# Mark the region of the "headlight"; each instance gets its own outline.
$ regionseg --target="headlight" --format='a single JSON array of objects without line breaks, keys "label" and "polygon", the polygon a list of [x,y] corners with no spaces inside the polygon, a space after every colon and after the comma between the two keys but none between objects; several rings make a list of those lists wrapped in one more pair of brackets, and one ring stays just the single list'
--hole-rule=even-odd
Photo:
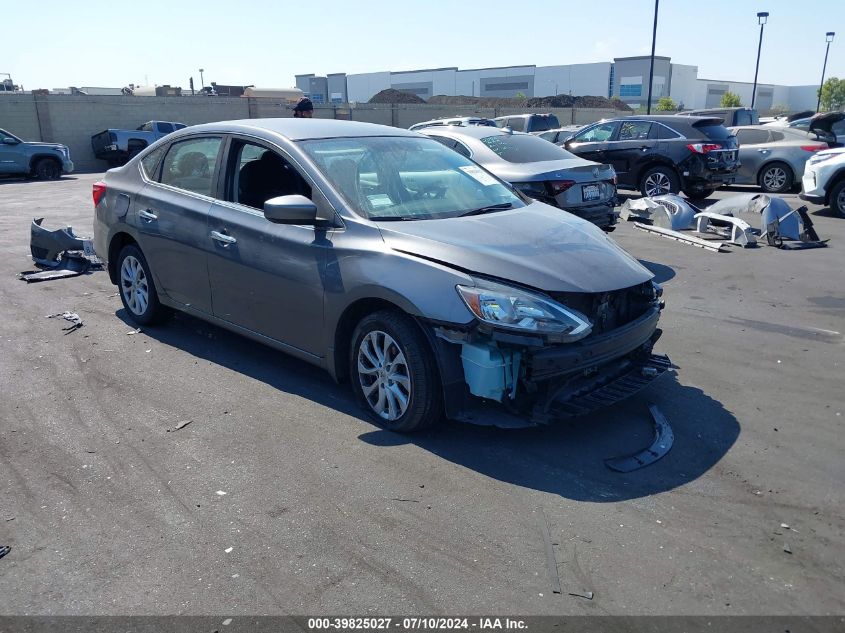
[{"label": "headlight", "polygon": [[816,154],[808,159],[808,164],[817,164],[823,162],[841,155],[841,153],[833,153],[829,154]]},{"label": "headlight", "polygon": [[592,325],[585,316],[558,303],[519,289],[497,284],[484,282],[484,287],[455,286],[458,292],[470,310],[479,320],[497,327],[524,332],[554,335],[563,342],[571,342],[579,340],[590,334]]}]

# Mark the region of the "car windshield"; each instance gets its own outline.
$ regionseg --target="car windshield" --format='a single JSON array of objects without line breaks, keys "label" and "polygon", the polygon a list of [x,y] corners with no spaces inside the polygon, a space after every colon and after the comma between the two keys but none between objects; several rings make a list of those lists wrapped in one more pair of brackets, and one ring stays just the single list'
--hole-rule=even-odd
[{"label": "car windshield", "polygon": [[500,134],[483,138],[480,141],[501,158],[506,161],[513,163],[526,163],[577,158],[576,156],[562,148],[536,136],[524,134]]},{"label": "car windshield", "polygon": [[300,146],[354,211],[373,220],[425,220],[454,217],[498,205],[506,209],[526,206],[509,187],[470,160],[432,139],[403,137],[355,137],[300,141]]}]

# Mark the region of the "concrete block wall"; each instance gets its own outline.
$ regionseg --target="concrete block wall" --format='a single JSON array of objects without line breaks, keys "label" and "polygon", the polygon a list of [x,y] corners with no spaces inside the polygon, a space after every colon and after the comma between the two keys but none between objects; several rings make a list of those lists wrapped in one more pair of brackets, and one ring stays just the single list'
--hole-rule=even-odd
[{"label": "concrete block wall", "polygon": [[[133,129],[150,120],[178,121],[189,125],[225,120],[276,117],[292,117],[292,107],[278,99],[203,97],[156,97],[41,95],[18,94],[0,96],[0,128],[4,128],[26,140],[68,144],[77,172],[96,172],[105,170],[107,165],[93,156],[90,140],[92,135],[109,128]],[[314,118],[354,120],[406,128],[421,121],[452,116],[477,116],[492,117],[527,112],[516,108],[481,108],[473,106],[450,106],[419,104],[356,104],[352,106],[346,104],[335,106],[319,106],[315,108]],[[561,108],[543,108],[530,110],[537,112],[554,112],[563,125],[574,123],[584,124],[619,114],[613,110],[589,110]]]}]

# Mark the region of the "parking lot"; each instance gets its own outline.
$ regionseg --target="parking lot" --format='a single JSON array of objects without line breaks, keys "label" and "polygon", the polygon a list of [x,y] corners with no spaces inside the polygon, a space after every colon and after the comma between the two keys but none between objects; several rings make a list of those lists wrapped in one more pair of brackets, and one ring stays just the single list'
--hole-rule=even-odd
[{"label": "parking lot", "polygon": [[[0,612],[7,614],[294,614],[318,613],[723,614],[841,614],[845,609],[845,520],[843,516],[845,379],[845,221],[814,205],[810,215],[830,248],[792,252],[766,247],[716,254],[646,234],[624,223],[611,236],[653,271],[665,289],[664,333],[656,349],[669,355],[678,368],[635,397],[600,413],[551,427],[508,430],[451,423],[415,437],[384,432],[365,419],[345,386],[304,363],[185,315],[136,334],[105,272],[29,285],[16,277],[33,266],[29,254],[29,221],[42,215],[48,228],[72,225],[79,234],[91,234],[91,186],[99,174],[79,174],[54,182],[0,180],[0,321],[3,325],[0,366],[0,544],[13,548],[0,562]],[[675,432],[675,446],[663,460],[626,475],[609,470],[602,460],[641,449],[651,441],[650,402],[658,404]],[[541,526],[548,523],[563,593],[552,593]],[[85,326],[65,335],[64,322],[44,317],[67,310],[79,313]]]}]

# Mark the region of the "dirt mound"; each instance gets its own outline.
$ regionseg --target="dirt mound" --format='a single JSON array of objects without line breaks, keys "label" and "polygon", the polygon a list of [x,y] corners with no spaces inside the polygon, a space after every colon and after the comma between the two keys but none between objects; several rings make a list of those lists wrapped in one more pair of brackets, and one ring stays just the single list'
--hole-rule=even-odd
[{"label": "dirt mound", "polygon": [[411,104],[424,104],[426,101],[414,94],[389,88],[381,91],[371,97],[368,103],[375,104],[392,104],[396,103]]},{"label": "dirt mound", "polygon": [[505,98],[437,95],[429,98],[428,103],[442,105],[472,105],[480,107],[553,108],[591,108],[614,109],[624,111],[632,111],[629,106],[617,98],[611,99],[598,96],[581,96],[561,95],[544,97],[524,98]]}]

